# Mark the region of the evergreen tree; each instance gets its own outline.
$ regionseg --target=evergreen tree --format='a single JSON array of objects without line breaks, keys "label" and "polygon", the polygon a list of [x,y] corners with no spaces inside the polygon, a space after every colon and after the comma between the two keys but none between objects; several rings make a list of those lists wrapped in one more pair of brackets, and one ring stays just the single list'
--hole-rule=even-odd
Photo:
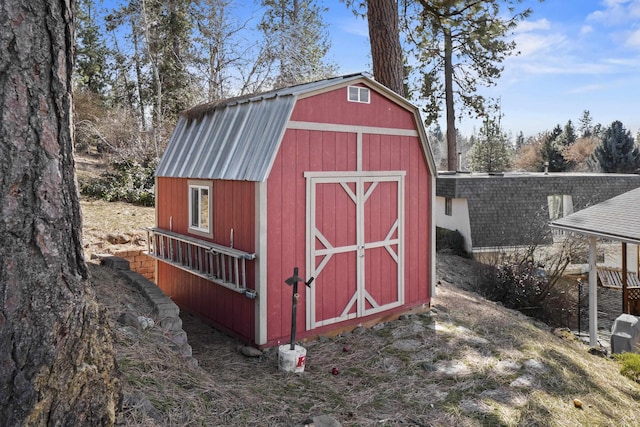
[{"label": "evergreen tree", "polygon": [[326,56],[330,47],[328,35],[324,28],[325,25],[321,14],[327,10],[308,0],[262,0],[261,4],[265,10],[260,26],[266,40],[270,41],[272,45],[271,54],[268,59],[277,64],[278,72],[275,78],[275,87],[282,87],[322,79],[334,75],[337,67],[326,62]]},{"label": "evergreen tree", "polygon": [[522,131],[520,131],[517,136],[516,139],[516,143],[515,145],[516,151],[519,151],[521,147],[525,145],[525,139]]},{"label": "evergreen tree", "polygon": [[77,87],[86,89],[102,98],[106,95],[106,90],[110,82],[109,68],[107,65],[110,51],[107,47],[100,28],[96,20],[96,8],[93,0],[80,0],[75,4],[76,14],[76,42],[74,75],[75,73],[75,82]]},{"label": "evergreen tree", "polygon": [[581,138],[587,138],[593,135],[593,120],[589,110],[584,110],[582,115],[579,120],[580,124],[579,128]]},{"label": "evergreen tree", "polygon": [[73,160],[72,99],[74,11],[70,1],[32,0],[1,2],[0,19],[4,24],[0,45],[0,108],[3,114],[0,129],[0,204],[2,211],[0,218],[0,423],[4,426],[110,426],[116,422],[115,411],[122,399],[110,327],[95,299],[83,253],[81,215]]},{"label": "evergreen tree", "polygon": [[[501,62],[515,50],[515,43],[506,38],[519,22],[531,13],[530,8],[515,13],[515,6],[521,0],[407,0],[404,8],[407,12],[405,18],[412,27],[410,40],[415,41],[415,53],[421,65],[422,94],[428,101],[425,111],[427,115],[427,122],[432,123],[439,117],[443,99],[446,111],[448,156],[449,169],[455,170],[457,165],[456,152],[455,110],[454,102],[460,103],[463,110],[467,110],[479,115],[485,114],[487,100],[483,96],[478,94],[478,85],[492,86],[499,77],[502,71]],[[500,6],[507,6],[507,14]]]},{"label": "evergreen tree", "polygon": [[469,162],[471,170],[483,172],[492,172],[505,171],[510,167],[511,159],[511,152],[507,136],[502,130],[499,122],[490,118],[486,118],[480,131],[470,152],[470,158]]},{"label": "evergreen tree", "polygon": [[558,124],[552,131],[544,134],[542,139],[541,150],[542,158],[543,162],[548,163],[548,171],[553,172],[564,172],[568,170],[571,164],[564,158],[563,153],[564,145],[558,141],[563,133],[563,128]]},{"label": "evergreen tree", "polygon": [[367,0],[367,17],[374,77],[381,83],[400,95],[406,97],[403,52],[400,41],[398,6],[398,0]]},{"label": "evergreen tree", "polygon": [[633,138],[630,131],[626,130],[620,121],[614,121],[606,130],[602,139],[602,143],[594,150],[594,157],[597,161],[602,171],[609,173],[634,173],[640,166],[640,151]]},{"label": "evergreen tree", "polygon": [[570,119],[563,129],[561,134],[556,138],[556,143],[559,147],[566,148],[571,146],[577,139],[576,132]]}]

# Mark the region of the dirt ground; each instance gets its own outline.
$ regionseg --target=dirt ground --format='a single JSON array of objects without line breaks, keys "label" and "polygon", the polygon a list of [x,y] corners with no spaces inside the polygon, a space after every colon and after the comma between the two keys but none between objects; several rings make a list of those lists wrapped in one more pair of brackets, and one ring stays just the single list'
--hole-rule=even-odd
[{"label": "dirt ground", "polygon": [[[96,294],[110,318],[123,385],[123,405],[118,417],[119,425],[144,426],[297,426],[315,416],[328,415],[344,426],[513,426],[640,425],[640,385],[620,375],[617,361],[588,354],[588,348],[564,331],[553,331],[523,315],[486,300],[467,290],[474,280],[474,261],[439,253],[437,263],[439,285],[429,313],[408,316],[367,329],[360,328],[333,338],[322,338],[303,344],[307,349],[307,363],[303,374],[284,373],[277,369],[277,350],[268,350],[258,357],[245,357],[241,352],[242,344],[185,313],[181,317],[198,366],[192,366],[174,352],[158,327],[141,330],[120,325],[117,320],[124,312],[152,318],[152,310],[143,297],[111,271],[91,262],[92,280]],[[138,228],[153,225],[151,212],[121,205],[85,203],[85,250],[109,250],[112,244],[99,241],[109,234],[138,235]],[[122,229],[115,223],[124,218]],[[136,222],[134,229],[127,224]]]}]

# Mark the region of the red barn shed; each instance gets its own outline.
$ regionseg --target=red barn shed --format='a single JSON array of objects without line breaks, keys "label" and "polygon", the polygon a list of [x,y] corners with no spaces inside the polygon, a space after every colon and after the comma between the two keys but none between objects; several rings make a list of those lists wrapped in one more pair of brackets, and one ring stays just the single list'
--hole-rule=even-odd
[{"label": "red barn shed", "polygon": [[425,310],[433,294],[435,263],[433,208],[435,167],[417,107],[363,74],[354,74],[195,107],[181,115],[156,174],[156,225],[150,236],[150,254],[158,259],[156,276],[159,287],[179,305],[221,329],[263,348],[290,341],[292,289],[283,282],[298,267],[301,278],[316,277],[310,288],[300,284],[296,336],[302,338],[367,325],[407,312]]}]

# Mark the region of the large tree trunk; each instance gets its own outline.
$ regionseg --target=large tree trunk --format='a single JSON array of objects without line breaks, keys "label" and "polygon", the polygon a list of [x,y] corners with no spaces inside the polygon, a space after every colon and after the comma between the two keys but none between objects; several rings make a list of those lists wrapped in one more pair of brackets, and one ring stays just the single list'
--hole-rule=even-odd
[{"label": "large tree trunk", "polygon": [[444,63],[445,85],[446,122],[447,124],[446,130],[447,148],[447,162],[448,170],[454,171],[458,170],[457,148],[455,122],[455,116],[453,90],[453,74],[452,51],[453,51],[451,35],[451,29],[445,26],[443,27],[444,41]]},{"label": "large tree trunk", "polygon": [[403,54],[399,36],[398,5],[397,0],[367,0],[367,17],[373,65],[373,73],[376,80],[400,95],[405,97],[404,84]]},{"label": "large tree trunk", "polygon": [[9,426],[30,425],[109,425],[114,423],[119,390],[111,337],[89,287],[81,242],[81,220],[74,171],[71,118],[71,87],[73,35],[73,6],[69,1],[31,0],[26,7],[24,0],[3,0],[0,4],[0,21],[4,25],[0,39],[0,357],[0,424]]}]

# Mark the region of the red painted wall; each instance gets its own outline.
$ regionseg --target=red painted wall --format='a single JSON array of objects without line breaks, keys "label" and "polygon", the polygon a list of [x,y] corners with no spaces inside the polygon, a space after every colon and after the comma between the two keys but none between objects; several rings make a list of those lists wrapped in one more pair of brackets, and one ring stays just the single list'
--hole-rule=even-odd
[{"label": "red painted wall", "polygon": [[[302,99],[298,101],[291,117],[291,121],[309,121],[313,122],[354,125],[402,129],[416,129],[412,113],[402,108],[382,95],[372,90],[370,92],[370,103],[347,102],[347,88],[343,87],[332,91]],[[366,87],[360,84],[359,86]]]},{"label": "red painted wall", "polygon": [[[305,171],[353,171],[357,169],[356,134],[327,131],[287,130],[267,181],[268,204],[268,343],[275,344],[288,341],[290,331],[291,289],[282,281],[291,275],[293,267],[298,266],[300,276],[306,279],[306,188]],[[405,305],[397,310],[403,310],[429,302],[431,206],[431,179],[425,157],[417,137],[407,137],[364,134],[363,139],[363,170],[380,171],[407,171],[405,181]],[[416,129],[413,114],[375,92],[371,91],[371,104],[355,103],[346,101],[346,87],[334,91],[299,100],[290,120],[409,129]],[[297,315],[297,334],[299,338],[337,328],[335,324],[307,332],[305,327],[306,317],[305,309],[306,299],[305,291],[301,289]],[[340,277],[345,277],[336,271],[336,293],[342,292]],[[367,319],[358,318],[349,323],[359,323]]]},{"label": "red painted wall", "polygon": [[[254,302],[243,295],[219,285],[162,262],[158,262],[158,286],[184,310],[194,313],[218,327],[250,342],[254,341]],[[214,239],[209,239],[196,235],[191,236],[203,240],[210,240],[218,244],[230,246],[230,230],[234,228],[234,247],[250,253],[255,252],[255,182],[215,180],[213,184],[212,195],[213,223]],[[156,203],[157,227],[169,230],[172,216],[173,231],[181,234],[190,235],[188,231],[188,179],[172,178],[157,178],[157,199]],[[246,266],[247,287],[255,290],[253,261],[247,261]]]}]

